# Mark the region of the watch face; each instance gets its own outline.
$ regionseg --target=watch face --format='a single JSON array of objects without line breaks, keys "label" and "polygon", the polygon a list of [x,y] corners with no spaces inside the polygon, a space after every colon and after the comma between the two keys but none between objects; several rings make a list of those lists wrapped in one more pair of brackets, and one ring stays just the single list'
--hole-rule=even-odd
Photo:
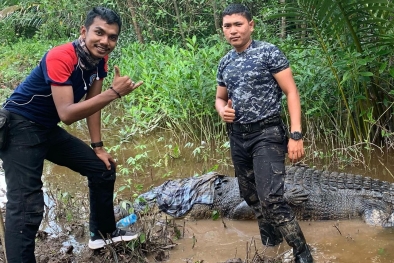
[{"label": "watch face", "polygon": [[303,136],[301,132],[296,132],[298,131],[291,133],[290,134],[290,138],[294,140],[298,140],[302,139]]}]

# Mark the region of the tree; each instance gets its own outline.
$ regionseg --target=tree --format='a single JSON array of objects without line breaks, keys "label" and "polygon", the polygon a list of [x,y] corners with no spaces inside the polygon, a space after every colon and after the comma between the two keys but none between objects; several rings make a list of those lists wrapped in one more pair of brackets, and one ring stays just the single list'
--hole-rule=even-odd
[{"label": "tree", "polygon": [[296,38],[303,45],[317,44],[321,51],[326,64],[335,80],[336,90],[339,97],[337,108],[339,113],[332,121],[345,130],[350,137],[357,141],[376,141],[382,138],[382,129],[394,130],[394,124],[391,117],[393,102],[392,81],[382,81],[386,79],[390,79],[390,75],[394,76],[394,70],[391,65],[393,39],[393,23],[392,14],[394,10],[394,5],[390,0],[296,0],[286,3],[282,8],[282,12],[267,17],[267,19],[281,19],[286,18],[286,32]]}]

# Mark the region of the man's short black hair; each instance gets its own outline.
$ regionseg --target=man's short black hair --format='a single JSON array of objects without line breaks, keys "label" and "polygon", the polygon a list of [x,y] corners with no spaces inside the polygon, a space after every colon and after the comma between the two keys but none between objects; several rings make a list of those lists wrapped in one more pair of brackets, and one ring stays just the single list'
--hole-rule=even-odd
[{"label": "man's short black hair", "polygon": [[87,15],[84,26],[88,29],[93,23],[94,19],[97,17],[99,17],[105,21],[109,24],[117,24],[119,28],[119,33],[120,33],[122,22],[119,15],[114,11],[108,8],[102,7],[95,7],[87,13]]},{"label": "man's short black hair", "polygon": [[224,10],[222,14],[222,18],[227,15],[239,14],[240,15],[244,16],[249,22],[252,20],[252,16],[250,11],[249,11],[248,7],[242,4],[229,4]]}]

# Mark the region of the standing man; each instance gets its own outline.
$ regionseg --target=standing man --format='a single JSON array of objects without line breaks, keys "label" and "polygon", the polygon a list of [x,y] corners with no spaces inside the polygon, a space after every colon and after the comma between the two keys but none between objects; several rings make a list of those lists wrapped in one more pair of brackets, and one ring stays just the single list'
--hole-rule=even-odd
[{"label": "standing man", "polygon": [[[108,56],[116,46],[121,28],[121,18],[112,10],[100,6],[89,11],[85,22],[80,31],[80,37],[75,41],[53,48],[44,55],[39,64],[16,89],[4,105],[4,109],[10,113],[9,135],[7,139],[8,146],[0,151],[0,157],[3,161],[7,187],[6,224],[5,244],[8,263],[36,263],[34,252],[35,246],[35,237],[43,217],[44,203],[41,178],[45,159],[59,165],[65,166],[87,177],[90,201],[90,235],[89,248],[96,249],[102,247],[107,243],[123,240],[127,241],[137,238],[137,234],[121,230],[116,228],[113,209],[113,194],[116,175],[114,159],[104,150],[101,135],[101,115],[100,110],[113,101],[131,92],[142,84],[142,81],[136,84],[127,76],[120,76],[119,68],[115,66],[115,74],[111,87],[102,92],[103,78],[107,77],[107,64]],[[57,125],[60,121],[68,125],[86,118],[91,141],[91,149],[86,143],[70,134]],[[80,101],[85,96],[84,100]]]},{"label": "standing man", "polygon": [[[303,143],[301,129],[301,109],[299,96],[288,61],[282,52],[275,46],[270,43],[252,40],[251,35],[254,29],[254,23],[250,12],[246,6],[239,4],[231,4],[224,11],[222,15],[224,36],[234,49],[228,52],[221,60],[218,67],[217,78],[218,83],[215,106],[220,116],[227,124],[230,141],[232,158],[242,197],[255,211],[263,244],[269,246],[275,246],[282,242],[284,238],[292,248],[296,263],[314,262],[309,248],[293,212],[284,199],[285,155],[287,151],[289,159],[293,162],[300,160],[304,155]],[[286,95],[291,122],[290,140],[287,142],[286,129],[281,119],[281,102],[282,92]]]}]

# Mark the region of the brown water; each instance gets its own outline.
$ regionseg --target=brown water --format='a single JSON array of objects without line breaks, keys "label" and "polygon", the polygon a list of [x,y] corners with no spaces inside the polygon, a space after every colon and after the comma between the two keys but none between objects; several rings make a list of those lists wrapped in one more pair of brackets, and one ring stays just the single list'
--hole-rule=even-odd
[{"label": "brown water", "polygon": [[[394,262],[394,229],[385,229],[368,226],[360,220],[341,221],[299,222],[308,243],[312,246],[314,259],[316,263],[341,262],[351,263],[370,262]],[[217,221],[209,220],[199,220],[185,225],[187,230],[184,238],[178,241],[178,246],[170,252],[170,262],[196,262],[203,259],[205,263],[211,263],[224,262],[231,258],[240,258],[245,260],[247,255],[247,245],[255,240],[256,245],[258,252],[263,252],[265,248],[261,244],[256,221],[236,221],[224,220],[226,229],[220,219]],[[283,245],[265,250],[266,256],[274,256],[282,253],[286,251],[290,248],[284,242]],[[249,255],[249,259],[251,259],[255,251],[254,246]],[[193,248],[193,234],[197,241]]]},{"label": "brown water", "polygon": [[[308,241],[313,249],[313,255],[317,263],[340,262],[394,262],[394,228],[386,229],[368,226],[360,220],[346,220],[342,221],[299,222]],[[128,158],[147,151],[149,157],[144,161],[144,165],[151,168],[132,172],[128,175],[119,175],[115,188],[132,183],[131,189],[120,193],[120,197],[127,198],[136,192],[133,187],[137,184],[141,184],[144,193],[150,186],[156,186],[168,179],[191,177],[196,174],[203,174],[216,165],[216,170],[225,174],[233,175],[231,164],[228,151],[221,152],[215,151],[207,152],[201,147],[202,153],[198,156],[193,155],[193,149],[200,145],[196,142],[194,148],[182,147],[180,156],[171,157],[165,160],[164,156],[169,153],[174,153],[171,147],[177,144],[169,139],[165,139],[158,142],[157,138],[151,139],[147,138],[134,143],[123,145],[123,149],[116,153],[119,163],[125,166]],[[168,262],[198,262],[211,263],[224,262],[229,259],[238,257],[244,260],[247,256],[247,245],[254,240],[258,251],[262,253],[263,249],[260,240],[256,221],[233,221],[225,219],[225,228],[221,220],[209,220],[187,221],[184,239],[177,240],[178,246],[169,252],[170,258]],[[318,159],[312,157],[312,152],[304,159],[310,165],[315,165],[319,168],[328,166],[330,171],[338,171],[369,176],[394,183],[394,155],[384,153],[377,151],[369,157],[358,157],[354,165],[349,165],[343,168],[334,163],[328,162],[320,163]],[[86,180],[79,175],[65,168],[47,164],[45,169],[44,176],[45,185],[49,189],[59,188],[72,194],[81,193],[87,193]],[[279,248],[270,248],[266,250],[267,255],[274,255],[284,252],[290,248],[286,244],[282,244]],[[136,149],[135,146],[141,144],[148,144],[149,141],[155,141],[155,145],[145,149]],[[163,162],[163,166],[154,165],[160,158]],[[197,241],[193,246],[193,235]]]}]

